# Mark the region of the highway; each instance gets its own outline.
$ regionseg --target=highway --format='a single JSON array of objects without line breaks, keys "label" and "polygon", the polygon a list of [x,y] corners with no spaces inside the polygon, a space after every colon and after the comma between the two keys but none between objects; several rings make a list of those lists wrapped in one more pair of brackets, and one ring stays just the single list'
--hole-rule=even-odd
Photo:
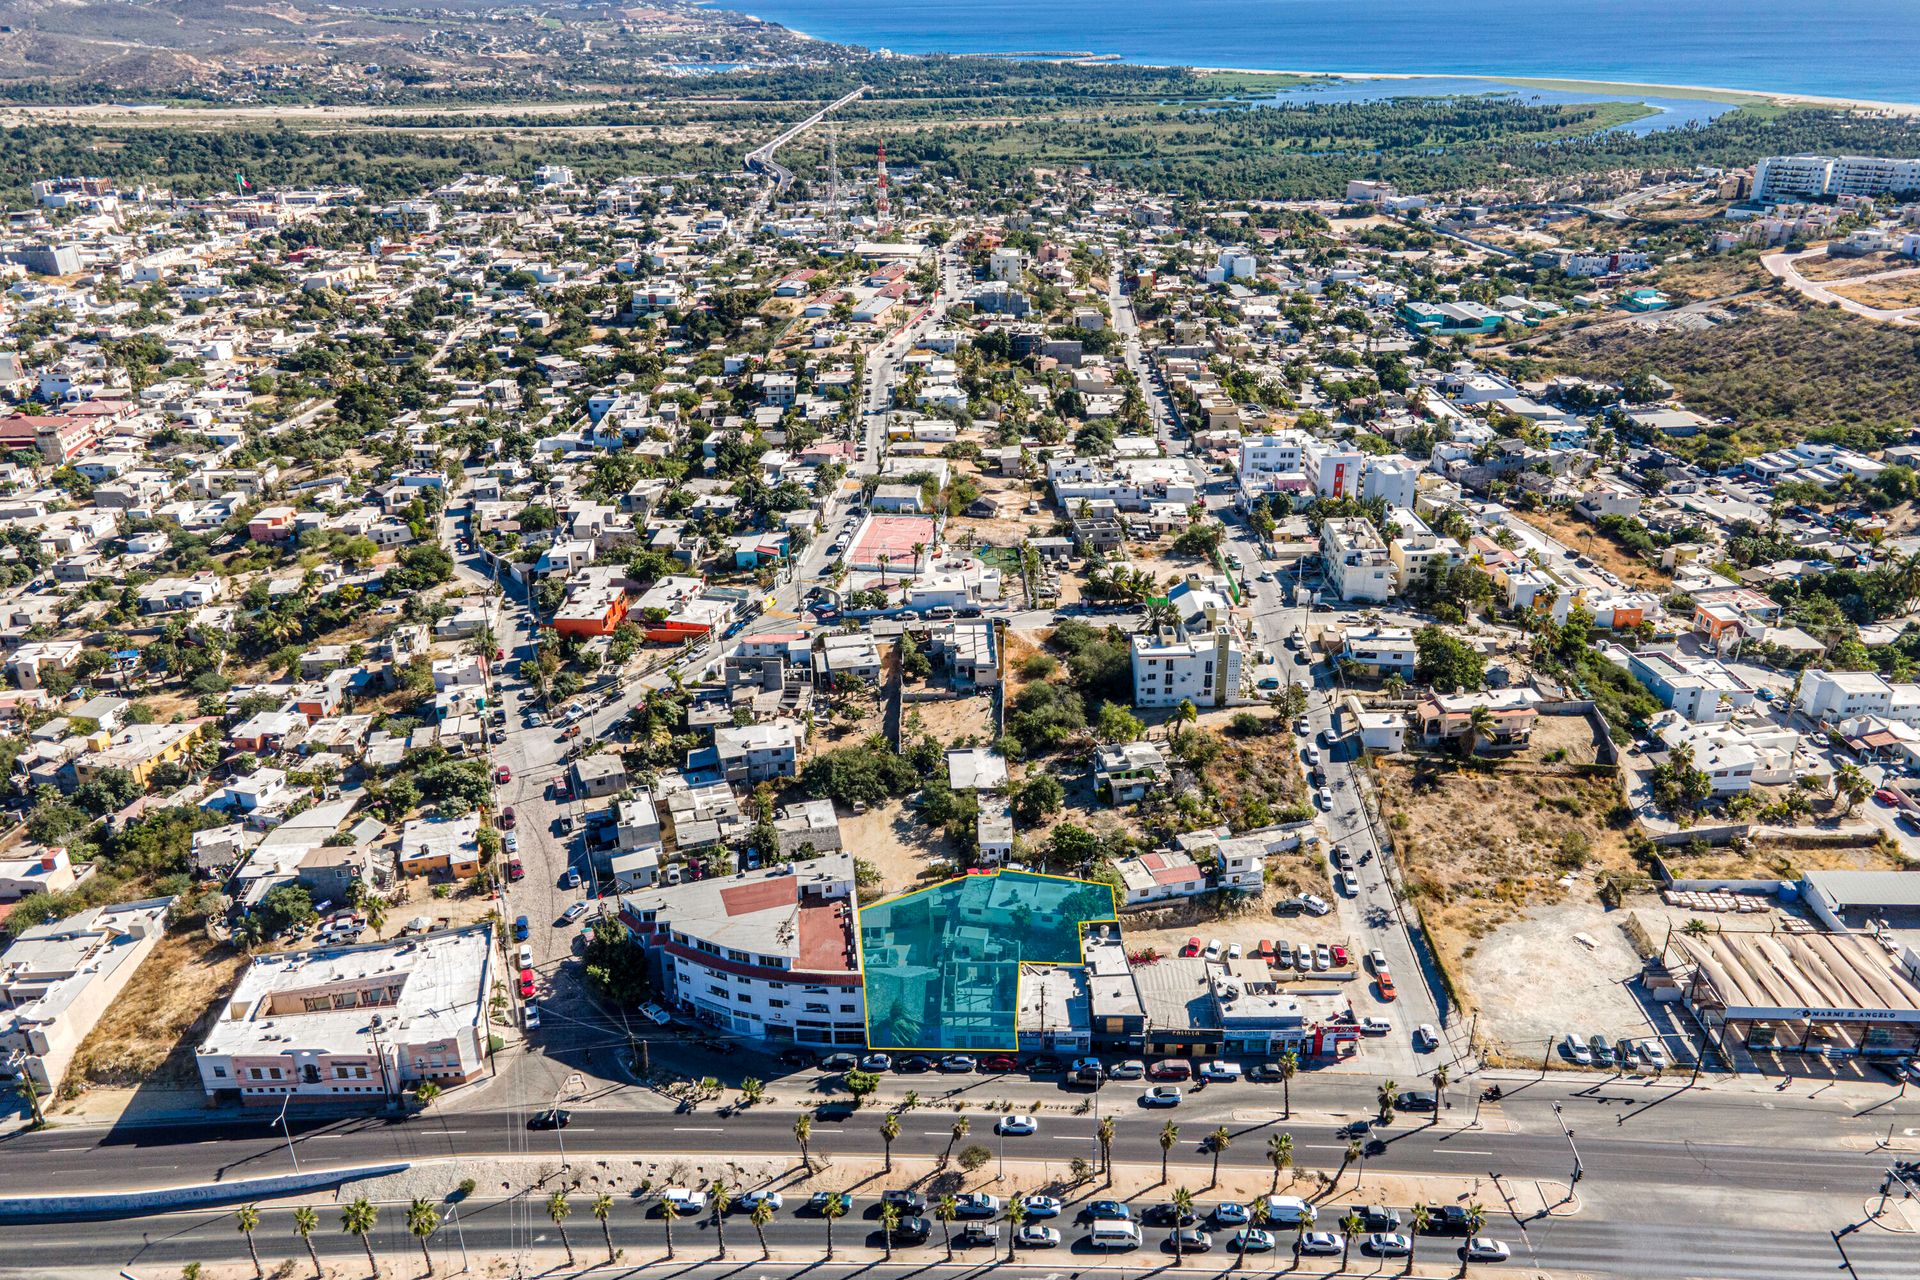
[{"label": "highway", "polygon": [[787,129],[749,154],[745,161],[745,167],[751,171],[765,173],[772,177],[775,183],[771,197],[776,199],[787,191],[792,181],[792,173],[774,159],[778,149],[825,118],[828,114],[857,100],[870,91],[871,86],[864,84],[819,111]]}]

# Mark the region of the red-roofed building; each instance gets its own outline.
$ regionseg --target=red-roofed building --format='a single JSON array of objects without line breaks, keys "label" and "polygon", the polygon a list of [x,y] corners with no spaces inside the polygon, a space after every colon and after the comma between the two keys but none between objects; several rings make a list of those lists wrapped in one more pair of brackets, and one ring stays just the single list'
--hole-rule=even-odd
[{"label": "red-roofed building", "polygon": [[866,1044],[864,993],[855,938],[853,857],[833,854],[789,865],[666,885],[622,896],[619,915],[635,942],[648,952],[660,1001],[688,1020],[709,1023],[729,1033],[779,1043],[860,1048]]},{"label": "red-roofed building", "polygon": [[1124,892],[1124,904],[1132,906],[1196,896],[1208,888],[1205,874],[1190,855],[1183,851],[1167,850],[1122,859],[1116,865]]}]

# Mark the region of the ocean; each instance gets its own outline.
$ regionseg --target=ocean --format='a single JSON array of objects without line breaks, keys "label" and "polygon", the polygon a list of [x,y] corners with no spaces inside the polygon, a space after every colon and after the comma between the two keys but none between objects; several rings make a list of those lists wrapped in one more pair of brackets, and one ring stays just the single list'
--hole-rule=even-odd
[{"label": "ocean", "polygon": [[723,4],[820,39],[903,53],[1095,53],[1129,62],[1285,70],[1585,79],[1664,85],[1702,86],[1901,102],[1920,102],[1920,23],[1914,22],[1915,0],[1827,0],[1814,6],[1764,5],[1755,0],[938,0],[719,0]]}]

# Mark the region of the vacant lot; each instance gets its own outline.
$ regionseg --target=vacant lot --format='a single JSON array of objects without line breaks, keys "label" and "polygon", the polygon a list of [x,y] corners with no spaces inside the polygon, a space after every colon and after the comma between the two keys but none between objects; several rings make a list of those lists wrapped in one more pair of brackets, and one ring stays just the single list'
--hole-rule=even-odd
[{"label": "vacant lot", "polygon": [[[1612,777],[1583,775],[1577,770],[1513,762],[1488,772],[1456,769],[1441,761],[1385,759],[1375,767],[1382,807],[1410,890],[1443,963],[1459,979],[1481,944],[1501,927],[1538,907],[1590,900],[1594,874],[1635,870],[1623,836],[1607,819],[1620,800]],[[1466,1004],[1479,1008],[1483,1002],[1470,990],[1460,993]]]},{"label": "vacant lot", "polygon": [[840,817],[844,848],[880,871],[882,892],[889,895],[904,892],[959,871],[959,850],[940,828],[928,826],[903,800],[893,799],[873,807],[865,814],[845,814]]},{"label": "vacant lot", "polygon": [[1539,1062],[1548,1043],[1572,1031],[1606,1034],[1610,1039],[1646,1033],[1647,1025],[1638,1002],[1626,985],[1640,970],[1640,959],[1620,927],[1626,913],[1610,912],[1596,903],[1571,902],[1520,911],[1479,942],[1465,962],[1464,976],[1481,1014],[1477,1033],[1483,1043],[1516,1065]]},{"label": "vacant lot", "polygon": [[1577,553],[1588,556],[1601,567],[1613,573],[1629,586],[1662,589],[1671,585],[1671,575],[1642,559],[1635,553],[1616,542],[1594,524],[1570,512],[1554,510],[1539,510],[1523,514],[1524,520]]},{"label": "vacant lot", "polygon": [[1836,287],[1835,293],[1868,306],[1884,309],[1897,309],[1920,305],[1920,272],[1888,279]]},{"label": "vacant lot", "polygon": [[1794,260],[1794,268],[1806,279],[1824,282],[1844,280],[1872,274],[1912,264],[1907,260],[1891,254],[1874,254],[1860,257],[1809,256]]},{"label": "vacant lot", "polygon": [[[1216,712],[1202,717],[1199,723],[1218,734],[1220,753],[1201,770],[1201,780],[1221,819],[1237,831],[1261,827],[1278,820],[1285,810],[1305,803],[1305,790],[1298,753],[1298,743],[1286,722],[1270,709],[1260,708],[1234,712]],[[1209,719],[1229,721],[1238,714],[1249,714],[1260,720],[1264,731],[1242,737],[1223,724],[1208,724]]]},{"label": "vacant lot", "polygon": [[193,1061],[194,1047],[214,1012],[216,1001],[232,991],[244,966],[242,956],[195,933],[173,933],[163,938],[116,1002],[105,1013],[77,1051],[71,1079],[97,1085],[183,1085],[197,1082],[198,1074]]}]

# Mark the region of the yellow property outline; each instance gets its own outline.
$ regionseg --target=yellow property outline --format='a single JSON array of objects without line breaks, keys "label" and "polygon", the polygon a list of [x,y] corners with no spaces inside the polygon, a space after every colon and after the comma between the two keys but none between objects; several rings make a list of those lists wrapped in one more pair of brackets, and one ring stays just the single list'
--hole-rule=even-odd
[{"label": "yellow property outline", "polygon": [[[1113,886],[1104,882],[1051,873],[1024,870],[1011,872],[1020,876],[1057,880],[1080,886],[1094,887],[1107,890],[1111,915],[1081,918],[1078,932],[1079,959],[1067,961],[1017,960],[1016,967],[1014,1044],[1010,1046],[965,1046],[964,1051],[996,1052],[1018,1052],[1018,1008],[1022,992],[1019,971],[1029,964],[1057,967],[1085,964],[1086,925],[1118,922],[1117,903]],[[869,906],[859,906],[856,896],[854,925],[857,949],[861,963],[863,1031],[869,1050],[876,1048],[871,1039],[871,1002],[867,997],[868,974],[861,917],[866,910],[898,903],[914,896],[956,884],[986,878],[996,878],[1008,868],[996,868],[949,877],[920,888],[879,900]],[[927,1052],[950,1053],[963,1051],[962,1046],[888,1046],[878,1048],[888,1052]]]}]

